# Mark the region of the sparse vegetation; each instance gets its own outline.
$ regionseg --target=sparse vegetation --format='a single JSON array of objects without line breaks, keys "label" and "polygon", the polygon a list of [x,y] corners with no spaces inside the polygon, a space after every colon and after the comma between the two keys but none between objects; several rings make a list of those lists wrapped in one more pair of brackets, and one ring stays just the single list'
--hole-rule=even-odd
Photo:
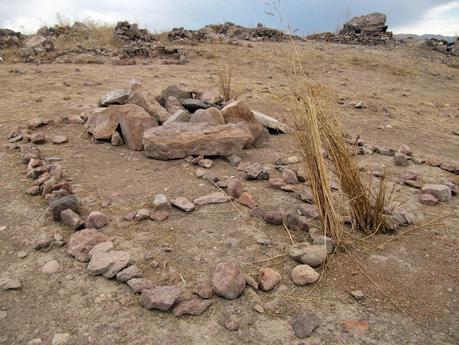
[{"label": "sparse vegetation", "polygon": [[234,97],[234,91],[232,88],[232,70],[231,66],[228,66],[224,67],[220,66],[218,69],[219,79],[219,88],[220,92],[223,97],[225,102],[229,101],[230,100]]}]

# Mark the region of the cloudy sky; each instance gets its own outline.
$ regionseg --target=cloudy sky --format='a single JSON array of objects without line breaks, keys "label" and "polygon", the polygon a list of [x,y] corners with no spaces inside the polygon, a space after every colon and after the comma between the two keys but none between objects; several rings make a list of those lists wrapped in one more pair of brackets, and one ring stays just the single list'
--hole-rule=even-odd
[{"label": "cloudy sky", "polygon": [[0,27],[27,32],[32,32],[44,25],[54,25],[59,17],[67,21],[90,19],[111,23],[121,20],[136,22],[152,31],[161,31],[180,26],[192,29],[196,29],[210,23],[219,23],[228,21],[247,26],[253,26],[260,22],[267,26],[283,28],[287,25],[297,30],[298,34],[306,34],[327,31],[334,31],[349,17],[375,12],[387,13],[389,29],[394,32],[401,33],[457,35],[459,31],[459,0],[289,0],[280,0],[280,10],[285,24],[280,23],[279,17],[268,14],[274,10],[266,4],[273,0],[96,0],[0,0]]}]

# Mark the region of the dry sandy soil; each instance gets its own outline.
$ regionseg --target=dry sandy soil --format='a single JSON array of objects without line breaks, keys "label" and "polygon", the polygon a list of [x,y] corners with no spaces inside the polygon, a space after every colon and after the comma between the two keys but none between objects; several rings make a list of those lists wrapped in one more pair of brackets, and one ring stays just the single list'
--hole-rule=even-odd
[{"label": "dry sandy soil", "polygon": [[[164,162],[147,159],[142,152],[129,151],[126,147],[93,144],[85,134],[83,125],[58,124],[44,128],[45,134],[66,134],[70,142],[59,146],[48,143],[40,147],[44,155],[62,157],[66,176],[73,181],[77,193],[85,205],[85,211],[102,210],[110,216],[110,224],[100,231],[114,238],[116,247],[129,251],[134,261],[151,281],[194,288],[199,281],[209,282],[216,263],[226,260],[239,262],[245,272],[254,274],[262,267],[271,267],[283,273],[283,283],[271,292],[257,292],[263,303],[264,314],[256,313],[247,293],[232,301],[215,298],[213,304],[203,315],[195,317],[175,317],[172,313],[145,310],[127,285],[88,275],[84,265],[67,255],[65,246],[45,253],[33,250],[33,243],[43,235],[60,233],[67,241],[73,231],[43,217],[46,205],[43,199],[23,194],[32,183],[25,176],[26,166],[20,163],[18,152],[0,146],[0,226],[7,226],[0,234],[1,275],[21,279],[23,286],[19,291],[0,291],[0,344],[26,344],[35,338],[49,345],[55,333],[69,333],[69,344],[131,344],[135,345],[186,344],[457,344],[459,340],[457,238],[459,231],[459,203],[457,197],[431,208],[418,203],[418,190],[400,186],[395,199],[416,216],[419,226],[434,219],[428,226],[402,228],[395,235],[376,235],[347,253],[337,252],[318,286],[295,287],[289,276],[294,262],[286,256],[257,264],[253,262],[281,255],[290,246],[290,240],[283,227],[269,225],[249,216],[248,209],[238,205],[242,215],[227,204],[203,206],[188,215],[175,210],[164,223],[121,221],[122,214],[151,205],[154,194],[162,192],[170,197],[185,196],[192,199],[213,191],[212,185],[194,177],[196,167],[182,160]],[[403,143],[409,145],[417,156],[439,156],[443,161],[459,165],[459,138],[451,132],[459,129],[459,69],[419,55],[417,51],[403,48],[392,50],[313,43],[300,43],[305,68],[310,79],[332,86],[342,100],[340,108],[346,130],[368,142],[396,148]],[[251,107],[287,122],[292,114],[288,102],[292,79],[288,72],[289,45],[285,43],[256,43],[253,47],[218,44],[189,47],[189,63],[183,66],[158,64],[126,66],[50,64],[44,65],[0,64],[0,134],[5,140],[8,132],[35,116],[57,119],[95,106],[100,96],[112,89],[128,86],[133,77],[140,80],[153,96],[171,84],[201,90],[217,85],[217,65],[232,63],[235,88]],[[247,182],[243,184],[265,210],[294,211],[302,203],[290,194],[269,188],[267,181]],[[361,163],[380,170],[384,164],[395,180],[405,170],[417,171],[424,182],[444,182],[452,175],[440,169],[411,163],[408,168],[395,167],[390,157],[374,155],[360,157]],[[298,153],[292,135],[272,135],[270,143],[264,148],[241,151],[242,160],[263,162],[272,167],[275,159]],[[291,316],[304,308],[315,311],[323,322],[311,337],[303,340],[296,338],[291,327]],[[224,159],[215,159],[212,171],[224,180],[241,174]],[[50,277],[39,270],[51,258],[60,262],[61,270]],[[241,325],[237,331],[226,330],[223,323],[230,319]],[[357,302],[349,293],[361,289],[366,296]],[[305,233],[291,232],[295,242],[305,240]],[[368,108],[359,110],[351,104],[362,100]],[[257,244],[259,239],[270,239],[270,245]],[[18,251],[27,251],[27,258],[18,258]],[[8,73],[19,68],[24,74]]]}]

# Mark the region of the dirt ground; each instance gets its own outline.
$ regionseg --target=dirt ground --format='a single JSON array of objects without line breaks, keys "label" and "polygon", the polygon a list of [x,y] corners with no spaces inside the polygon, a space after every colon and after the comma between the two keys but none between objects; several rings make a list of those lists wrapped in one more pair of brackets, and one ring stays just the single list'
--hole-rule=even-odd
[{"label": "dirt ground", "polygon": [[[286,256],[260,263],[253,263],[285,253],[291,243],[284,227],[270,225],[250,216],[247,208],[238,205],[241,214],[228,204],[202,206],[190,214],[174,211],[164,223],[146,221],[139,223],[122,221],[123,214],[151,205],[155,193],[164,193],[170,198],[185,196],[192,200],[214,190],[212,185],[194,176],[196,167],[182,160],[164,162],[147,159],[143,153],[104,144],[94,145],[85,134],[83,125],[56,124],[45,128],[45,134],[67,134],[69,142],[63,145],[43,144],[40,148],[44,155],[64,158],[62,164],[85,207],[84,211],[101,210],[110,216],[110,224],[100,231],[114,239],[116,247],[128,251],[145,276],[159,284],[170,283],[192,288],[199,282],[210,282],[216,263],[227,260],[239,262],[245,272],[255,274],[261,267],[272,267],[283,274],[282,284],[270,292],[256,291],[263,303],[264,313],[254,311],[248,293],[233,301],[214,298],[213,305],[201,316],[188,317],[144,309],[128,285],[88,275],[84,264],[76,261],[66,253],[66,246],[44,253],[31,248],[42,235],[60,233],[67,241],[73,231],[43,218],[46,205],[42,198],[26,196],[24,192],[32,184],[25,176],[26,166],[20,163],[18,152],[0,146],[0,226],[7,226],[0,234],[1,276],[19,278],[24,286],[19,291],[0,291],[0,344],[25,344],[37,338],[49,345],[55,333],[70,333],[69,344],[129,344],[138,345],[185,344],[457,344],[459,340],[459,323],[457,244],[459,213],[459,198],[431,207],[420,205],[418,190],[401,185],[395,199],[416,216],[418,226],[401,228],[395,235],[375,235],[347,253],[337,252],[322,280],[315,286],[295,287],[289,276],[294,262]],[[306,42],[300,44],[306,71],[311,79],[336,89],[346,130],[370,143],[396,148],[402,144],[409,145],[416,156],[435,157],[459,166],[459,137],[451,132],[459,129],[459,70],[405,48],[391,50]],[[183,65],[139,64],[130,66],[50,64],[42,65],[0,64],[0,134],[6,144],[7,133],[34,116],[56,119],[94,107],[102,94],[113,89],[127,87],[133,78],[138,79],[153,96],[171,84],[202,91],[218,84],[218,65],[232,64],[235,88],[251,107],[289,123],[292,112],[288,102],[292,82],[288,61],[291,49],[287,43],[254,43],[253,47],[217,44],[188,47],[190,63]],[[280,173],[273,169],[275,159],[298,153],[292,135],[272,135],[269,144],[259,149],[244,150],[240,154],[244,161],[262,162],[270,167],[273,176]],[[359,157],[360,163],[379,170],[385,166],[395,181],[405,169],[419,173],[423,182],[444,182],[453,175],[438,168],[413,164],[406,168],[395,167],[391,157],[372,155]],[[266,210],[295,211],[302,203],[289,193],[269,188],[267,181],[245,182],[244,186]],[[304,308],[315,311],[323,322],[311,337],[303,340],[296,338],[291,327],[291,316]],[[241,174],[224,159],[215,159],[212,171],[224,180]],[[61,264],[61,271],[49,277],[39,269],[52,258]],[[228,319],[240,324],[239,330],[232,332],[223,326]],[[357,302],[349,293],[361,289],[366,296]],[[295,243],[305,240],[305,233],[291,232]],[[353,104],[362,100],[368,108],[355,110]],[[17,256],[19,250],[29,253],[24,259]],[[25,74],[12,73],[17,68]]]}]

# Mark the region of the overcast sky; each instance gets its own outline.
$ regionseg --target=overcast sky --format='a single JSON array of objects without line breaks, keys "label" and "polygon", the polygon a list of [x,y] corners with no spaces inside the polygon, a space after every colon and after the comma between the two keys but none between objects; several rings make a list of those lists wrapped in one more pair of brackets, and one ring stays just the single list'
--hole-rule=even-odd
[{"label": "overcast sky", "polygon": [[68,21],[90,19],[111,23],[121,20],[136,22],[152,31],[162,31],[181,26],[195,30],[207,24],[229,21],[246,26],[254,26],[259,22],[272,27],[283,28],[287,25],[298,30],[299,35],[327,31],[333,31],[350,17],[375,12],[381,12],[387,14],[389,30],[398,33],[432,34],[455,35],[459,34],[459,0],[288,0],[280,0],[280,9],[285,25],[281,24],[278,16],[272,16],[266,13],[272,11],[265,3],[273,0],[116,0],[0,0],[0,28],[8,28],[25,32],[33,32],[43,25],[52,25],[56,23],[58,15]]}]

